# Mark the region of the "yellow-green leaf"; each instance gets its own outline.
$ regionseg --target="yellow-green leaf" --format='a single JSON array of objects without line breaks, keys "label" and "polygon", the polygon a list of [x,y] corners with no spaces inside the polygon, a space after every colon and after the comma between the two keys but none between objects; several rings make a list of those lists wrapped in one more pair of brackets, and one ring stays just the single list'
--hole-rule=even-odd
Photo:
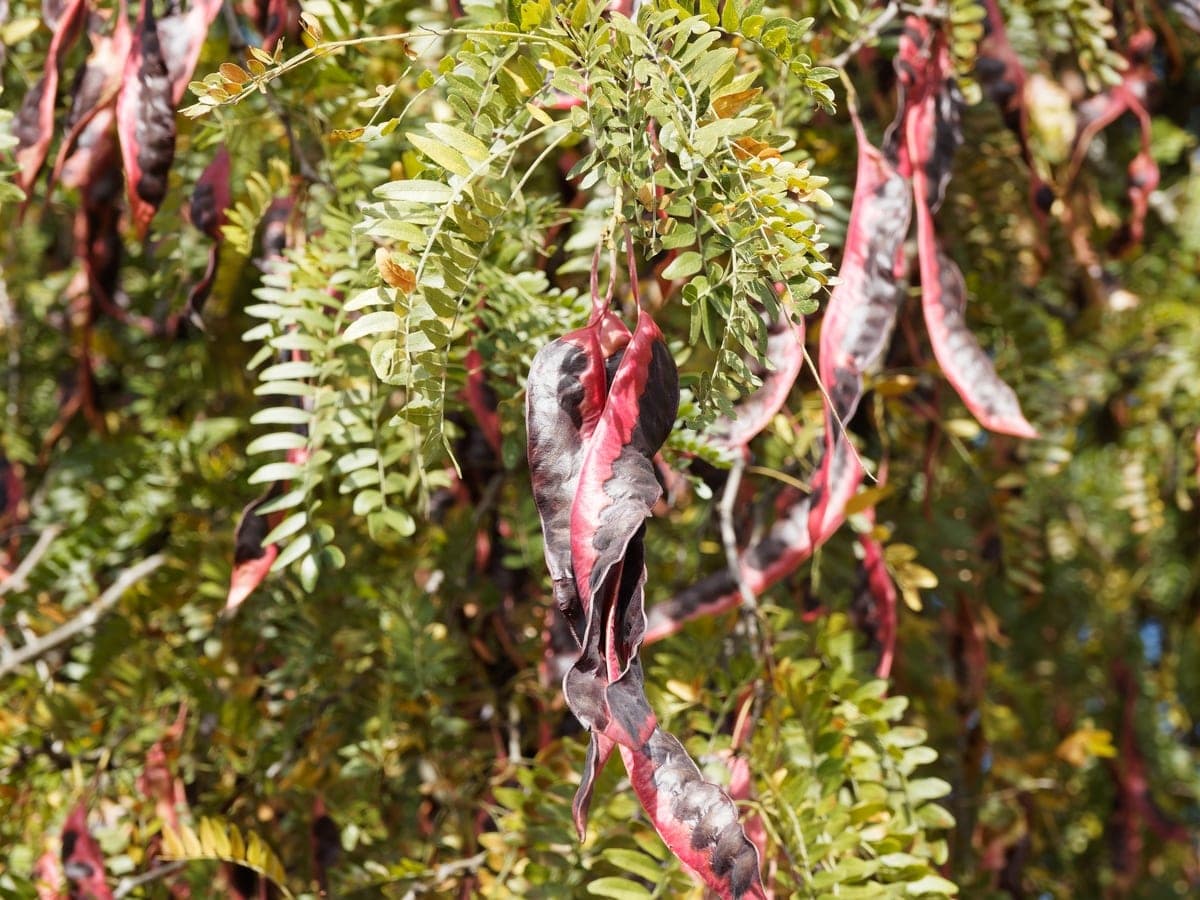
[{"label": "yellow-green leaf", "polygon": [[453,148],[431,138],[409,132],[405,135],[412,145],[434,162],[451,173],[466,176],[471,175],[472,167],[461,153]]},{"label": "yellow-green leaf", "polygon": [[487,147],[479,139],[459,128],[444,123],[430,123],[425,127],[433,136],[461,153],[464,157],[478,161],[486,160],[489,155]]}]

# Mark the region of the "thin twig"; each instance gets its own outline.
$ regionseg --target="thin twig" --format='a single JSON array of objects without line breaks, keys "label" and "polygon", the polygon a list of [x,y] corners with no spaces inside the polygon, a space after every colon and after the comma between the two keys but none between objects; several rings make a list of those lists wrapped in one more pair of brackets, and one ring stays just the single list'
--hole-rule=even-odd
[{"label": "thin twig", "polygon": [[[29,615],[27,610],[22,609],[17,611],[15,618],[16,628],[25,643],[36,640],[37,635],[29,623]],[[34,668],[43,687],[48,689],[52,681],[52,674],[45,660],[38,659],[34,664]],[[14,648],[11,643],[6,640],[4,644],[5,655],[12,652]]]},{"label": "thin twig", "polygon": [[812,488],[811,484],[788,474],[768,467],[755,465],[746,467],[745,471],[750,474],[763,476],[787,485],[806,494],[811,492]]},{"label": "thin twig", "polygon": [[16,429],[19,410],[18,405],[20,374],[20,348],[19,319],[16,305],[8,293],[7,284],[0,273],[0,322],[4,328],[8,346],[7,353],[7,377],[5,411],[7,428]]},{"label": "thin twig", "polygon": [[127,895],[137,888],[148,883],[171,875],[181,870],[187,865],[187,861],[180,860],[164,864],[139,875],[125,877],[120,880],[113,892],[114,900],[119,900]]},{"label": "thin twig", "polygon": [[310,184],[322,184],[329,185],[329,181],[319,174],[301,148],[301,144],[296,137],[289,112],[272,94],[268,93],[266,99],[268,105],[279,120],[284,130],[289,150],[289,155],[296,164],[298,173],[303,180]]},{"label": "thin twig", "polygon": [[757,597],[747,583],[743,574],[733,520],[733,514],[746,462],[744,454],[738,454],[731,467],[719,506],[720,528],[727,564],[731,577],[735,580],[745,608],[753,613],[757,610]]},{"label": "thin twig", "polygon": [[412,900],[419,895],[434,891],[439,884],[456,874],[474,872],[483,866],[487,858],[487,852],[483,851],[473,856],[441,864],[428,875],[421,883],[410,888],[403,896],[403,900]]},{"label": "thin twig", "polygon": [[833,402],[825,384],[821,378],[818,366],[809,353],[806,347],[802,347],[803,355],[806,364],[814,376],[819,391],[828,410],[842,435],[847,448],[864,473],[866,478],[874,483],[878,483],[877,477],[868,467],[850,438],[846,424]]},{"label": "thin twig", "polygon": [[822,65],[840,69],[868,43],[878,38],[884,29],[894,20],[901,10],[900,3],[891,1],[884,9],[842,52],[828,61],[824,61]]},{"label": "thin twig", "polygon": [[0,678],[7,676],[20,666],[35,659],[93,627],[101,617],[111,610],[129,588],[163,565],[166,558],[164,554],[156,554],[142,560],[125,571],[91,604],[80,614],[47,634],[30,642],[0,659]]},{"label": "thin twig", "polygon": [[56,524],[46,528],[15,570],[0,585],[0,598],[12,591],[25,589],[28,576],[45,555],[53,542],[63,530],[63,526]]},{"label": "thin twig", "polygon": [[774,663],[774,651],[768,623],[762,615],[757,596],[747,582],[743,572],[733,519],[734,511],[746,462],[744,451],[734,460],[718,507],[722,540],[728,569],[738,588],[745,627],[751,642],[759,652],[769,681],[773,681]]}]

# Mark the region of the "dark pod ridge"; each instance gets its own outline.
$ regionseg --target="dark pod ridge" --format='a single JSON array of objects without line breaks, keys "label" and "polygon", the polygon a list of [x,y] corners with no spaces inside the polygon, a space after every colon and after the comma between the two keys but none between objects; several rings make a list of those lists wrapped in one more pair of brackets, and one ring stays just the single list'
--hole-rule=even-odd
[{"label": "dark pod ridge", "polygon": [[222,237],[221,228],[226,219],[226,212],[231,204],[231,187],[230,178],[231,160],[227,147],[222,145],[213,160],[201,175],[194,190],[189,209],[192,224],[212,240],[205,272],[202,278],[190,288],[186,305],[186,314],[192,319],[198,321],[206,300],[216,279]]},{"label": "dark pod ridge", "polygon": [[644,693],[644,677],[638,654],[645,632],[644,536],[647,518],[662,492],[652,459],[669,435],[678,412],[679,390],[676,366],[651,315],[642,310],[632,333],[610,312],[598,311],[584,328],[551,342],[536,355],[528,378],[526,411],[532,486],[543,529],[544,551],[557,605],[568,624],[578,652],[562,683],[568,706],[590,733],[590,744],[573,809],[577,828],[583,833],[595,778],[615,749],[619,751],[639,800],[666,845],[713,890],[723,898],[764,897],[758,870],[758,852],[739,825],[736,805],[720,787],[705,781],[677,739],[662,731]]},{"label": "dark pod ridge", "polygon": [[132,47],[126,62],[123,85],[117,101],[117,124],[126,176],[131,215],[138,234],[144,236],[153,217],[166,194],[168,177],[174,157],[176,133],[171,81],[165,61],[151,0],[143,0],[134,34]]}]

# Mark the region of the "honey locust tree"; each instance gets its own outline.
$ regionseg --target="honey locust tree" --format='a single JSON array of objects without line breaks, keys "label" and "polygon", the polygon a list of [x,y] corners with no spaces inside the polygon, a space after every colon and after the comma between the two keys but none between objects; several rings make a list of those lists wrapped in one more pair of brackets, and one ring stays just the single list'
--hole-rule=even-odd
[{"label": "honey locust tree", "polygon": [[1192,0],[953,0],[916,6],[892,2],[399,2],[0,0],[0,216],[4,231],[0,302],[6,357],[0,479],[0,895],[17,897],[302,896],[1186,896],[1197,889],[1200,414],[1200,157],[1196,142],[1200,12]]}]

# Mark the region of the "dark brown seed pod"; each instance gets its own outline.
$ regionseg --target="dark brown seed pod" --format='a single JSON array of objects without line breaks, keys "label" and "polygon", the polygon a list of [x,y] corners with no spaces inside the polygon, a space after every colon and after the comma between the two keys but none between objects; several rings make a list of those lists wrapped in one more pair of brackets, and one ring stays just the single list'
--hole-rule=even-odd
[{"label": "dark brown seed pod", "polygon": [[164,60],[151,0],[143,0],[135,30],[132,48],[125,66],[125,81],[117,101],[117,121],[126,177],[131,216],[139,236],[144,237],[150,222],[165,196],[168,176],[174,157],[176,130],[171,80]]}]

